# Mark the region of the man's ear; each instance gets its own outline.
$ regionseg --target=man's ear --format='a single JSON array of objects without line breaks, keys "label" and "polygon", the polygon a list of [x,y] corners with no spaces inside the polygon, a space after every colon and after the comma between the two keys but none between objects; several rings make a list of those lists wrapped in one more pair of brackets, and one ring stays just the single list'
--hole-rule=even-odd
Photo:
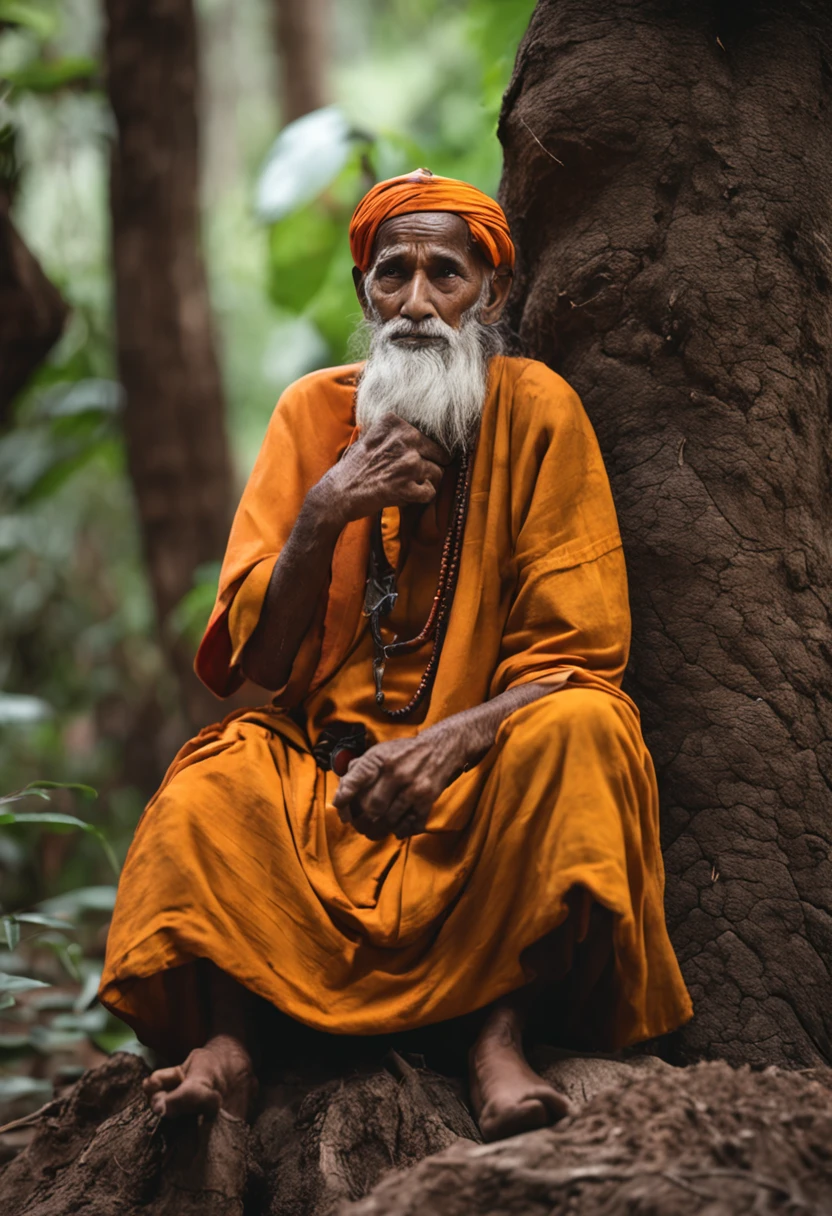
[{"label": "man's ear", "polygon": [[365,275],[361,272],[357,266],[353,266],[352,273],[353,280],[357,297],[365,316],[369,313],[370,307],[365,285]]},{"label": "man's ear", "polygon": [[504,267],[492,272],[488,299],[481,312],[480,319],[484,324],[494,324],[499,320],[504,310],[512,287],[513,275],[510,269]]}]

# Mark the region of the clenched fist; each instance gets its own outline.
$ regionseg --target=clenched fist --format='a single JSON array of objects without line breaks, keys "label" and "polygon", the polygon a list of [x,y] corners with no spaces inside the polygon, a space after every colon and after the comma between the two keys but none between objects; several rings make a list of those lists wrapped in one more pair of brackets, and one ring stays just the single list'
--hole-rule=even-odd
[{"label": "clenched fist", "polygon": [[340,461],[328,471],[314,489],[315,496],[326,503],[328,514],[343,525],[350,521],[370,516],[386,507],[430,503],[436,495],[449,456],[438,444],[395,415],[389,414],[378,421],[347,450]]},{"label": "clenched fist", "polygon": [[423,832],[433,804],[461,769],[456,731],[440,724],[418,735],[375,745],[351,763],[333,800],[343,822],[351,822],[360,833],[372,840],[379,840],[391,834],[401,838]]}]

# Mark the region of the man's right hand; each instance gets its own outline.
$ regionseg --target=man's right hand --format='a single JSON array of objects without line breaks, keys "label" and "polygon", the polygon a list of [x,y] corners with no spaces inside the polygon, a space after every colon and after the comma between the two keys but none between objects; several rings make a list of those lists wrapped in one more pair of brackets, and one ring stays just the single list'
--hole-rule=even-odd
[{"label": "man's right hand", "polygon": [[442,447],[396,415],[389,414],[378,421],[346,451],[340,461],[327,472],[311,493],[329,518],[337,521],[342,526],[350,521],[370,516],[386,507],[429,503],[434,499],[449,457]]}]

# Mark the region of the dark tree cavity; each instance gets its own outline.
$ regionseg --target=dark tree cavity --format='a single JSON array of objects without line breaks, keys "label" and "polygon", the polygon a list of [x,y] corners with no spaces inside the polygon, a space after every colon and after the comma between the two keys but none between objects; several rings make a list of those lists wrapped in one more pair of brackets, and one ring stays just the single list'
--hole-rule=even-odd
[{"label": "dark tree cavity", "polygon": [[530,354],[546,361],[576,386],[598,431],[615,492],[630,572],[635,637],[627,684],[639,706],[660,777],[671,933],[695,1002],[696,1018],[682,1036],[683,1058],[721,1057],[733,1063],[808,1065],[830,1059],[832,926],[832,715],[830,703],[830,370],[832,366],[832,6],[822,1],[721,4],[710,0],[540,0],[519,54],[499,126],[506,157],[501,194],[522,256],[513,318]]},{"label": "dark tree cavity", "polygon": [[46,356],[62,332],[68,310],[57,289],[46,277],[38,262],[20,237],[9,216],[9,199],[0,185],[0,426],[9,421],[14,398]]},{"label": "dark tree cavity", "polygon": [[223,391],[215,350],[204,267],[201,255],[198,198],[197,49],[193,0],[106,0],[108,89],[117,127],[111,166],[111,210],[119,375],[126,394],[125,423],[129,467],[136,498],[151,585],[164,646],[179,678],[192,724],[216,718],[216,705],[191,673],[191,647],[176,640],[169,615],[190,588],[196,567],[222,557],[227,537],[233,488],[224,417]]}]

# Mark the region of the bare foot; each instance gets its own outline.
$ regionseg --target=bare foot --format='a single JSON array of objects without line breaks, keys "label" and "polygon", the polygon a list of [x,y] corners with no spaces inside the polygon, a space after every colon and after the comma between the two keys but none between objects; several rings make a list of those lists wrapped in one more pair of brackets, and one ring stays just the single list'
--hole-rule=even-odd
[{"label": "bare foot", "polygon": [[568,1099],[548,1084],[531,1069],[522,1051],[522,1023],[516,1011],[501,1003],[492,1010],[470,1054],[470,1091],[475,1114],[485,1141],[494,1141],[552,1124],[573,1111]]},{"label": "bare foot", "polygon": [[193,1050],[182,1065],[155,1071],[143,1083],[143,1089],[155,1114],[171,1117],[195,1114],[215,1116],[221,1108],[230,1114],[246,1120],[256,1087],[251,1058],[240,1040],[229,1035],[216,1035],[204,1047]]}]

